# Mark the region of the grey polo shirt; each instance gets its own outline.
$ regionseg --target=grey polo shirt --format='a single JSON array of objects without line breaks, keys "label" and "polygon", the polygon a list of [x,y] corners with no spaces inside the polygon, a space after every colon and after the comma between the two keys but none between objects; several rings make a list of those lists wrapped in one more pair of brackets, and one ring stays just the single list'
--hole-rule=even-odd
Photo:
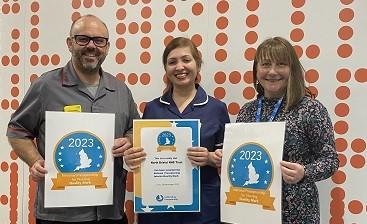
[{"label": "grey polo shirt", "polygon": [[[36,139],[39,153],[44,157],[45,137],[45,111],[64,111],[64,106],[71,105],[81,105],[82,112],[103,113],[115,113],[115,139],[128,134],[132,134],[132,125],[133,119],[138,119],[139,115],[131,93],[127,86],[123,82],[119,81],[112,75],[101,70],[101,77],[98,89],[94,97],[87,88],[76,75],[75,71],[70,60],[65,67],[56,69],[45,73],[32,84],[19,107],[12,116],[8,125],[7,134],[8,137]],[[122,158],[115,158],[114,169],[114,187],[113,191],[114,195],[113,205],[103,206],[76,207],[68,208],[44,208],[44,182],[38,183],[37,195],[35,203],[36,211],[36,217],[40,219],[48,220],[78,222],[105,219],[121,219],[123,214],[123,209],[125,194],[125,188],[126,172],[123,168]]]}]

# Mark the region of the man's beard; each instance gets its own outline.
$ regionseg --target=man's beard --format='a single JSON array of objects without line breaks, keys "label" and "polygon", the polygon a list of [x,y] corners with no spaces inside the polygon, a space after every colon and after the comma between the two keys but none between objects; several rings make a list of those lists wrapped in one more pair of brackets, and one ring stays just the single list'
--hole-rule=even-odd
[{"label": "man's beard", "polygon": [[[96,72],[98,72],[101,67],[101,66],[105,59],[106,55],[103,55],[98,52],[93,51],[93,52],[87,50],[85,51],[81,51],[77,52],[74,54],[74,58],[76,63],[76,65],[81,72],[88,74],[93,74]],[[88,59],[83,58],[88,52],[93,53],[94,53],[96,58],[96,62],[91,63],[86,61]]]}]

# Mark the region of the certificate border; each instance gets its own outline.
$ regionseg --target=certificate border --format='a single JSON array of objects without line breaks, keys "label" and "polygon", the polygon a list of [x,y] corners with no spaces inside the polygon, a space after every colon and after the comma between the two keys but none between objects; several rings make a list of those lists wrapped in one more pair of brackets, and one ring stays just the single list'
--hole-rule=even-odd
[{"label": "certificate border", "polygon": [[[142,204],[142,194],[141,175],[141,171],[139,167],[134,171],[134,213],[153,213],[160,212],[158,213],[171,212],[200,212],[200,168],[195,166],[192,170],[193,186],[192,204],[188,204],[154,205],[155,206]],[[133,120],[133,143],[134,147],[141,147],[141,132],[142,128],[153,127],[188,127],[192,129],[192,146],[195,147],[200,146],[200,120],[196,119],[174,119],[170,120],[166,119],[152,120],[144,119],[146,120]]]}]

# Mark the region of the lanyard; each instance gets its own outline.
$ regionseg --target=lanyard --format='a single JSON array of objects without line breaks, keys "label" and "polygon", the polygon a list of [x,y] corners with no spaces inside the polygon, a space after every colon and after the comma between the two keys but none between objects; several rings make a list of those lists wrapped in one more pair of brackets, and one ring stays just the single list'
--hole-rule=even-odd
[{"label": "lanyard", "polygon": [[[283,98],[284,97],[280,98],[274,106],[273,110],[269,119],[269,122],[272,122],[277,114],[281,105]],[[261,113],[262,107],[263,96],[259,98],[258,103],[256,115],[256,122],[260,122],[261,117]]]}]

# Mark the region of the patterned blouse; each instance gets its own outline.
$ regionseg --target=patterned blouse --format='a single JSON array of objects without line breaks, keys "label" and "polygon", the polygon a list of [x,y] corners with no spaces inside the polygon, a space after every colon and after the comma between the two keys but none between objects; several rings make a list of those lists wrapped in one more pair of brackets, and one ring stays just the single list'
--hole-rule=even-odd
[{"label": "patterned blouse", "polygon": [[[285,141],[283,151],[283,160],[298,163],[304,165],[305,169],[305,175],[303,179],[296,184],[288,184],[282,181],[282,224],[320,224],[319,200],[318,191],[315,182],[329,178],[338,168],[339,162],[335,147],[335,142],[332,123],[325,107],[318,101],[306,96],[295,106],[286,112],[285,107],[285,100],[283,100],[281,108],[273,121],[286,121]],[[246,103],[241,109],[237,117],[236,122],[256,122],[256,113],[258,102],[258,98],[256,100]],[[261,122],[267,122],[278,99],[272,99],[264,98],[262,103]]]}]

